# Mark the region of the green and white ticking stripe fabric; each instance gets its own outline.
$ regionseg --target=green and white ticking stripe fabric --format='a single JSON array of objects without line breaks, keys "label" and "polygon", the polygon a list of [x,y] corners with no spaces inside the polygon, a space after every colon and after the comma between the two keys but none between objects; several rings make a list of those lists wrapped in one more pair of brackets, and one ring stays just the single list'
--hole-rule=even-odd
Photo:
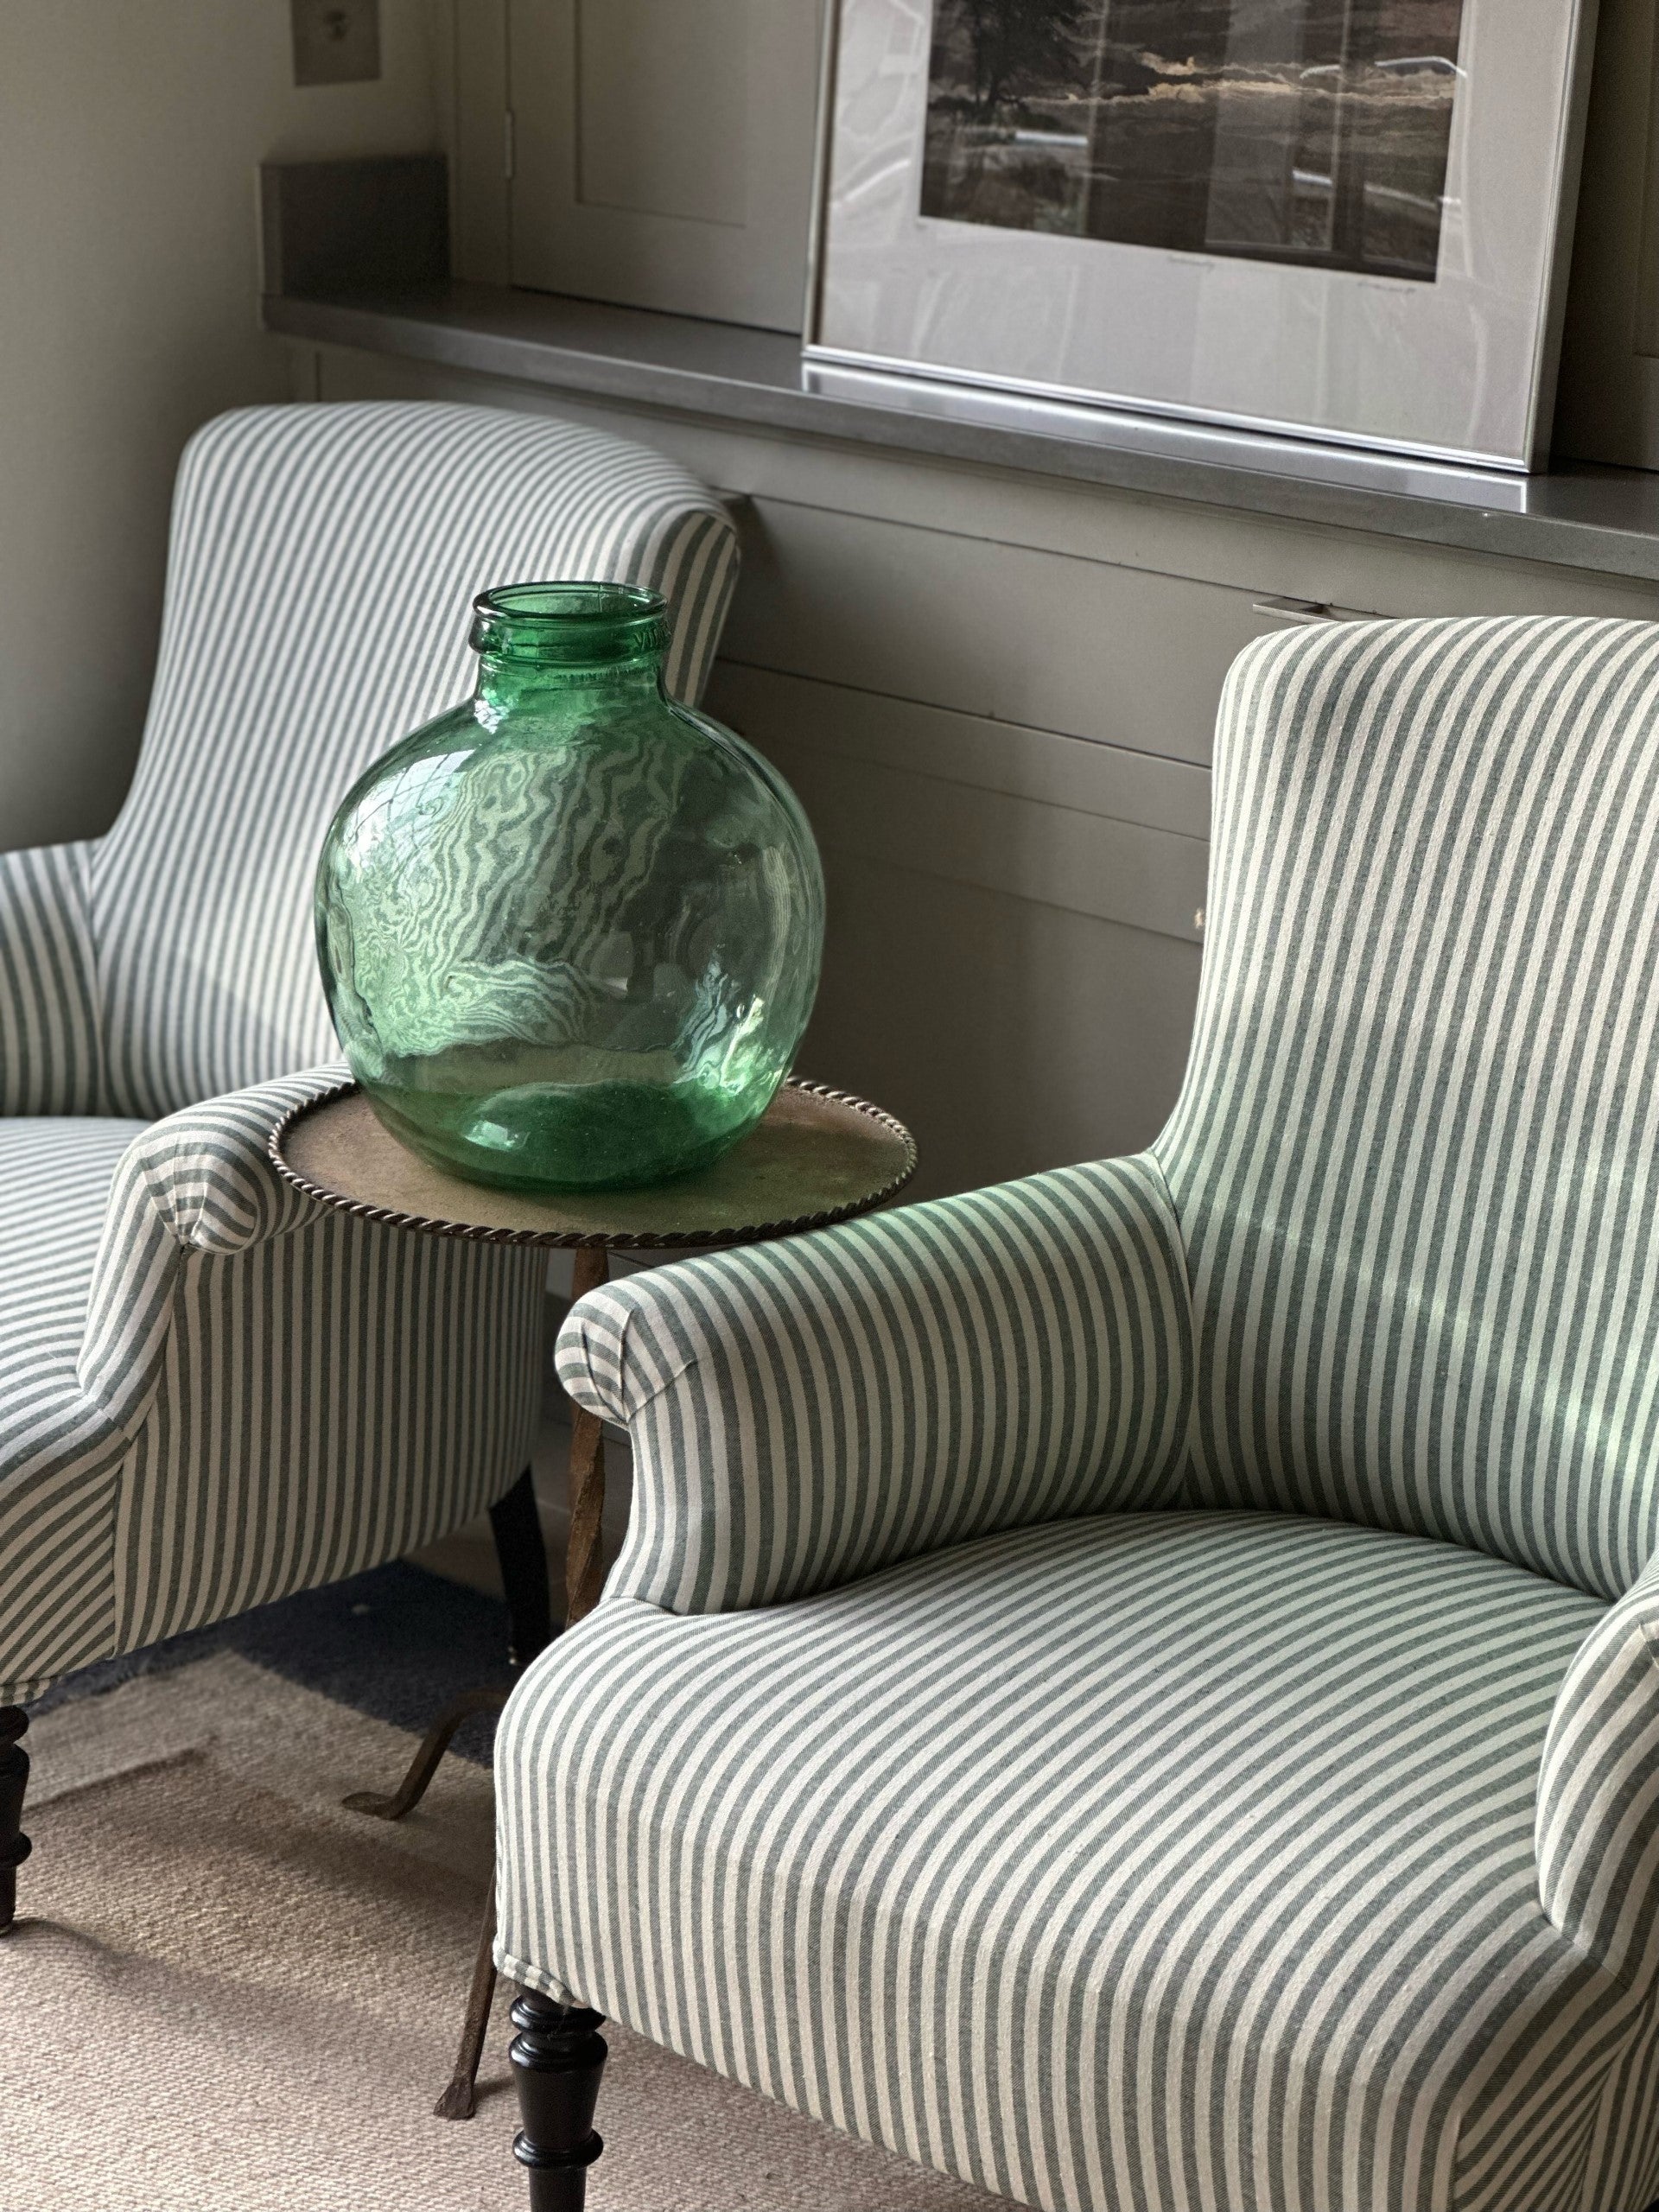
[{"label": "green and white ticking stripe fabric", "polygon": [[159,667],[137,778],[116,827],[100,842],[0,856],[0,1700],[29,1695],[69,1669],[395,1556],[480,1511],[525,1465],[537,1413],[543,1262],[537,1254],[393,1233],[321,1210],[283,1184],[264,1154],[276,1120],[341,1075],[312,949],[311,898],[318,849],[339,799],[375,756],[470,689],[469,601],[487,585],[538,577],[613,579],[664,589],[676,611],[671,683],[695,699],[709,668],[735,573],[735,537],[725,511],[678,467],[648,450],[556,421],[454,405],[382,404],[257,409],[219,418],[194,439],[180,468]]},{"label": "green and white ticking stripe fabric", "polygon": [[1617,621],[1484,620],[1341,626],[1263,639],[1236,664],[1220,712],[1210,939],[1188,1082],[1150,1151],[632,1278],[582,1300],[560,1341],[559,1370],[579,1402],[630,1431],[637,1506],[602,1605],[519,1686],[499,1741],[501,1966],[817,2115],[1020,2201],[1069,2212],[1641,2212],[1659,2193],[1659,627]]}]

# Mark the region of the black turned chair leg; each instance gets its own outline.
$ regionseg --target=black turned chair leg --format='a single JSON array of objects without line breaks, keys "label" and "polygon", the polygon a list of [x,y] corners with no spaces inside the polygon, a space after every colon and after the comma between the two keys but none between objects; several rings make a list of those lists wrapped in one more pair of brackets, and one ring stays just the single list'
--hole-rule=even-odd
[{"label": "black turned chair leg", "polygon": [[26,1713],[18,1707],[0,1707],[0,1937],[10,1932],[16,1921],[16,1870],[29,1855],[32,1847],[21,1825],[24,1795],[30,1767],[29,1758],[20,1740],[29,1726]]},{"label": "black turned chair leg", "polygon": [[526,1666],[549,1643],[552,1634],[548,1562],[531,1471],[527,1467],[509,1491],[489,1508],[489,1515],[509,1612],[509,1658],[515,1670]]},{"label": "black turned chair leg", "polygon": [[510,2016],[518,2032],[509,2049],[523,2124],[513,2142],[514,2155],[529,2173],[531,2212],[584,2212],[587,2170],[600,2156],[603,2143],[592,2125],[607,2048],[598,2031],[603,2016],[587,2008],[563,2005],[533,1991],[522,1990]]}]

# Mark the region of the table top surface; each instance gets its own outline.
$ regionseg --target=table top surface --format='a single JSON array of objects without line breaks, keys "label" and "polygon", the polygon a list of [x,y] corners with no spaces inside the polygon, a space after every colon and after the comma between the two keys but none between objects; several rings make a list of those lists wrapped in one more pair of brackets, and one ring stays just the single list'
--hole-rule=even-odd
[{"label": "table top surface", "polygon": [[855,1217],[884,1203],[907,1182],[916,1166],[916,1147],[905,1127],[879,1108],[824,1086],[791,1080],[779,1093],[757,1127],[708,1169],[645,1188],[533,1196],[461,1179],[427,1163],[389,1134],[356,1084],[347,1083],[289,1113],[271,1135],[269,1156],[285,1179],[308,1195],[353,1215],[420,1231],[474,1240],[549,1247],[705,1248],[759,1242]]}]

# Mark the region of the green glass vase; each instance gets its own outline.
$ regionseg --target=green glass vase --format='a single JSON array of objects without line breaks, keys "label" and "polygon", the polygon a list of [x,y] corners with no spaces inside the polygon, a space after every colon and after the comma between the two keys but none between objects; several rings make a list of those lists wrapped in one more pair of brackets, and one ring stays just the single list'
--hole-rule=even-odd
[{"label": "green glass vase", "polygon": [[817,848],[799,804],[780,776],[733,732],[669,699],[662,683],[670,623],[660,595],[621,585],[552,582],[512,585],[478,598],[470,641],[480,658],[475,696],[395,745],[350,791],[329,830],[320,864],[316,912],[320,957],[333,1020],[357,1078],[387,1128],[431,1163],[475,1181],[524,1191],[552,1192],[644,1185],[709,1165],[755,1123],[787,1072],[817,992],[824,897]]}]

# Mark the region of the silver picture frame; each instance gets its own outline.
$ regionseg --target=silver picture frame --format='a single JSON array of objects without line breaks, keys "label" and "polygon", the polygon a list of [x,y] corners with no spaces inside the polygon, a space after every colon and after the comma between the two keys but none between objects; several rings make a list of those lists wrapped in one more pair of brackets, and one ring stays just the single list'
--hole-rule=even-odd
[{"label": "silver picture frame", "polygon": [[[986,91],[971,29],[999,0],[831,0],[827,10],[804,353],[808,368],[867,373],[887,405],[913,389],[1003,395],[1075,418],[1078,408],[1512,474],[1546,465],[1594,24],[1595,0],[1052,0],[1065,27],[1013,95]],[[1274,26],[1267,61],[1232,56]],[[1180,168],[1191,143],[1210,162],[1200,175]],[[1016,0],[1027,24],[1050,0]],[[1306,60],[1338,41],[1341,65]]]}]

